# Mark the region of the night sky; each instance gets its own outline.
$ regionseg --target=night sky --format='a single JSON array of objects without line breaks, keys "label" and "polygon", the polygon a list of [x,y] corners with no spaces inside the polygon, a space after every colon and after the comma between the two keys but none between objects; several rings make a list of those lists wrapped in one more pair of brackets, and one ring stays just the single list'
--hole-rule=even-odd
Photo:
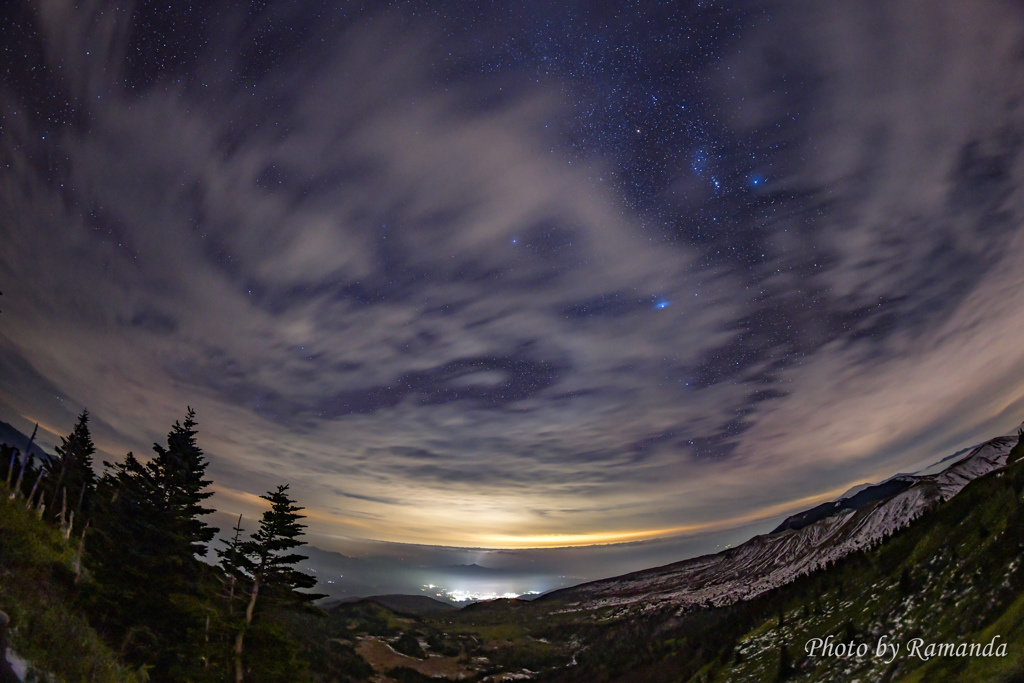
[{"label": "night sky", "polygon": [[52,445],[87,407],[102,460],[142,455],[194,406],[220,512],[256,514],[259,494],[285,481],[307,510],[316,545],[345,551],[353,539],[458,547],[527,548],[646,540],[731,529],[785,515],[1011,430],[1024,418],[1024,157],[1024,7],[1004,1],[780,2],[137,2],[43,0],[2,4],[0,23],[0,418]]}]

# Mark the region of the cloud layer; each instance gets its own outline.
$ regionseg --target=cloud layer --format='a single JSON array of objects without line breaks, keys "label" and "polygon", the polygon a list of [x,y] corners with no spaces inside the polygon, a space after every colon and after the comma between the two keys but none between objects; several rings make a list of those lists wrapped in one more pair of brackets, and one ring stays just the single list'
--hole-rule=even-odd
[{"label": "cloud layer", "polygon": [[276,6],[260,17],[220,14],[189,53],[168,65],[147,64],[145,12],[44,0],[15,13],[34,56],[4,82],[0,219],[4,304],[0,326],[1,398],[7,414],[63,433],[82,406],[100,419],[98,443],[112,457],[141,452],[192,404],[224,512],[252,512],[255,494],[289,480],[319,531],[343,536],[442,545],[509,547],[627,541],[734,527],[772,516],[1009,428],[1021,420],[1024,316],[1021,218],[1021,16],[1003,3],[890,3],[883,7],[758,5],[736,41],[694,72],[696,108],[719,124],[700,137],[657,107],[641,118],[625,106],[599,119],[614,144],[577,147],[607,97],[597,77],[575,79],[565,59],[540,77],[527,61],[473,76],[472,65],[495,58],[459,21],[367,12],[312,20]]}]

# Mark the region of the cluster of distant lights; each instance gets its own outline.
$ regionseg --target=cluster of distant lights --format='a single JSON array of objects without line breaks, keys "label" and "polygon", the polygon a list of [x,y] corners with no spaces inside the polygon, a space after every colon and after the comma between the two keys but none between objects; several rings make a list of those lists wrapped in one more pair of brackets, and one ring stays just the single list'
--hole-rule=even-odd
[{"label": "cluster of distant lights", "polygon": [[[504,593],[456,590],[449,590],[434,584],[423,584],[424,591],[435,591],[436,597],[456,602],[476,602],[500,599],[515,599],[525,596],[541,595],[541,591],[528,591],[524,593],[508,592]],[[304,567],[303,570],[316,573],[315,569]],[[327,580],[326,584],[333,584],[335,580]],[[338,575],[339,580],[344,575]]]},{"label": "cluster of distant lights", "polygon": [[436,597],[450,600],[456,602],[475,602],[502,599],[515,599],[524,596],[540,595],[541,591],[530,591],[523,593],[505,592],[507,593],[485,592],[466,590],[449,590],[433,584],[424,584],[422,588],[426,591],[432,591]]}]

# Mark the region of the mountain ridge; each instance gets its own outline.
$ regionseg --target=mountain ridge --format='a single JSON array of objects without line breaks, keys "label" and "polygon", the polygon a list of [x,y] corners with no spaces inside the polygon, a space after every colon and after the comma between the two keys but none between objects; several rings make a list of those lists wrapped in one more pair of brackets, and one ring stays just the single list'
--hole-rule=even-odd
[{"label": "mountain ridge", "polygon": [[[853,552],[871,547],[912,521],[939,503],[952,497],[973,479],[1004,466],[1017,438],[1001,435],[973,447],[968,454],[937,474],[910,477],[911,481],[890,496],[865,502],[862,506],[851,509],[841,507],[842,500],[824,504],[836,510],[798,528],[779,528],[724,551],[550,592],[537,600],[564,603],[562,611],[580,611],[612,606],[643,612],[671,605],[681,612],[696,606],[720,606],[747,599],[788,583],[838,560]],[[818,510],[819,506],[790,518]]]},{"label": "mountain ridge", "polygon": [[[0,444],[7,444],[19,450],[17,451],[24,453],[30,438],[12,425],[4,421],[0,421]],[[40,446],[37,442],[33,442],[31,448],[31,453],[37,458],[48,458],[53,457],[53,454],[49,453]]]}]

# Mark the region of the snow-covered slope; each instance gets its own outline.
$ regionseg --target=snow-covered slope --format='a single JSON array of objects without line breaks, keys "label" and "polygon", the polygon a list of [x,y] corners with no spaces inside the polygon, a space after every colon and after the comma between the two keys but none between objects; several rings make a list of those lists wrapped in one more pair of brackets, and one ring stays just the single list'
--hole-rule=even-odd
[{"label": "snow-covered slope", "polygon": [[872,546],[894,531],[903,527],[942,500],[949,499],[975,478],[1004,466],[1017,437],[996,437],[976,447],[966,456],[937,474],[914,476],[909,486],[889,497],[871,502],[857,509],[837,508],[836,512],[800,528],[759,536],[729,550],[623,576],[589,583],[551,593],[543,599],[560,602],[563,612],[618,605],[630,611],[644,611],[672,606],[684,609],[693,605],[723,605],[753,596],[789,582],[847,554]]}]

